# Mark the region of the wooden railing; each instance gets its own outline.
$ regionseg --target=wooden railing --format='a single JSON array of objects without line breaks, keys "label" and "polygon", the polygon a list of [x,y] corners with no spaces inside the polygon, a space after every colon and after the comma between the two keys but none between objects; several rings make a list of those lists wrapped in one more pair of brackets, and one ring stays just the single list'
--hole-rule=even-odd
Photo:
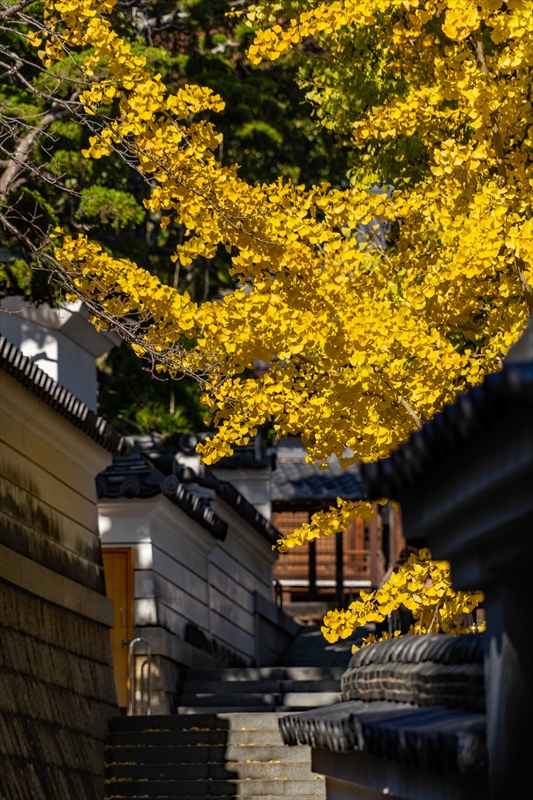
[{"label": "wooden railing", "polygon": [[[306,586],[310,586],[310,599],[317,599],[315,587],[319,590],[326,589],[323,582],[327,581],[331,592],[331,581],[338,585],[339,599],[343,596],[340,582],[348,589],[345,582],[364,581],[376,585],[383,571],[380,561],[381,547],[381,533],[376,520],[366,524],[361,520],[352,523],[344,533],[317,539],[311,546],[307,545],[297,547],[280,556],[274,568],[274,577],[284,585],[289,586],[291,581],[300,582],[294,584],[295,589],[305,592]],[[305,520],[305,512],[282,512],[274,515],[274,524],[285,534],[290,533]]]}]

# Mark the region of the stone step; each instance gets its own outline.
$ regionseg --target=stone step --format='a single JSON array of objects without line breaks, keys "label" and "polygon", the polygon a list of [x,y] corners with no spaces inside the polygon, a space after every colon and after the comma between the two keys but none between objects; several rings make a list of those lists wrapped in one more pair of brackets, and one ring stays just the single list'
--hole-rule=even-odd
[{"label": "stone step", "polygon": [[284,706],[268,705],[247,706],[239,705],[227,705],[223,706],[217,705],[208,705],[204,706],[200,705],[195,701],[193,705],[189,706],[178,706],[178,713],[184,715],[198,715],[199,712],[203,712],[231,714],[237,713],[245,708],[247,712],[253,713],[257,715],[265,713],[273,713],[297,710],[291,707],[285,708]]},{"label": "stone step", "polygon": [[309,763],[259,762],[251,762],[208,763],[192,764],[188,763],[158,764],[112,764],[107,766],[105,770],[105,777],[110,780],[139,782],[140,781],[193,781],[264,780],[310,780]]},{"label": "stone step", "polygon": [[[177,714],[113,719],[104,754],[107,798],[164,798],[168,800],[195,800],[199,798],[241,798],[245,800],[326,800],[325,780],[311,772],[311,750],[308,746],[286,747],[282,742],[278,721],[286,713],[340,702],[340,682],[346,663],[338,662],[336,654],[323,651],[324,660],[316,660],[316,642],[322,642],[320,630],[304,630],[297,647],[293,647],[285,665],[273,667],[189,670],[182,685]],[[325,666],[300,666],[304,664],[320,664],[324,662]]]},{"label": "stone step", "polygon": [[[231,714],[236,713],[243,708],[240,706],[225,706],[227,707],[213,706],[214,707],[193,705],[194,706],[178,706],[178,713],[185,715],[197,715],[199,711],[209,711],[215,713],[219,712]],[[275,706],[268,706],[246,707],[247,711],[253,712],[257,715],[266,713],[267,714],[276,713],[283,714],[306,710],[315,706],[313,704],[310,706],[287,706],[283,705]]]},{"label": "stone step", "polygon": [[342,694],[338,691],[296,692],[288,692],[283,694],[269,693],[256,693],[242,694],[238,693],[218,694],[207,692],[200,692],[193,694],[182,694],[180,700],[180,707],[206,707],[223,709],[231,706],[232,708],[247,707],[251,710],[272,709],[279,708],[284,710],[296,707],[307,708],[330,705],[340,701]]},{"label": "stone step", "polygon": [[203,709],[192,720],[190,714],[161,715],[124,717],[113,717],[110,724],[111,732],[127,732],[138,731],[143,732],[180,731],[205,729],[218,730],[239,729],[248,727],[257,728],[259,723],[261,728],[273,728],[278,729],[278,721],[281,714],[267,714],[260,716],[239,708],[236,713],[211,712],[207,713]]},{"label": "stone step", "polygon": [[236,744],[235,745],[191,746],[142,746],[108,747],[104,753],[105,765],[116,764],[170,764],[250,762],[273,762],[282,761],[287,764],[300,763],[305,763],[309,770],[310,758],[310,748],[305,746],[289,747],[282,745],[270,745]]},{"label": "stone step", "polygon": [[109,746],[154,747],[169,746],[173,747],[180,746],[217,745],[282,745],[282,740],[278,727],[269,729],[215,730],[150,732],[116,732],[109,734],[106,742]]},{"label": "stone step", "polygon": [[113,747],[159,747],[163,746],[176,747],[186,746],[225,745],[228,740],[228,731],[217,731],[201,730],[199,731],[177,731],[155,732],[149,733],[136,731],[128,732],[116,732],[109,734],[106,738],[106,745]]},{"label": "stone step", "polygon": [[189,674],[194,674],[194,680],[199,681],[211,680],[218,681],[251,681],[274,680],[336,680],[340,680],[346,668],[345,666],[333,667],[291,666],[286,667],[242,668],[204,669],[191,670]]},{"label": "stone step", "polygon": [[265,706],[272,708],[278,705],[282,705],[282,695],[278,694],[265,692],[261,693],[225,693],[217,694],[207,691],[191,694],[181,694],[180,700],[180,704],[184,706],[199,706],[222,707],[226,706],[260,708]]},{"label": "stone step", "polygon": [[288,747],[285,745],[261,745],[232,745],[226,746],[226,759],[227,763],[236,762],[271,762],[281,761],[285,764],[306,763],[309,770],[311,761],[311,748],[305,745],[300,745],[293,747]]},{"label": "stone step", "polygon": [[340,692],[340,680],[335,679],[313,680],[279,680],[235,681],[213,680],[206,681],[194,679],[184,681],[182,689],[183,694],[191,694],[199,692],[212,692],[217,694],[232,693],[264,693],[311,692],[329,691]]},{"label": "stone step", "polygon": [[[125,797],[141,800],[148,800],[148,797],[163,800],[199,800],[199,798],[216,797],[213,795],[205,796],[202,792],[194,796],[190,795],[183,795],[179,789],[179,794],[150,795],[134,794],[126,795],[121,793],[119,794],[105,794],[105,800],[124,800]],[[280,795],[262,795],[246,795],[246,800],[279,800]],[[244,795],[221,795],[215,796],[220,800],[234,800]],[[326,792],[324,788],[322,793],[319,792],[312,795],[313,800],[326,800]],[[298,797],[303,800],[305,794],[301,795],[292,795]],[[115,789],[108,789],[108,791],[115,791]]]},{"label": "stone step", "polygon": [[106,798],[180,798],[184,796],[195,797],[247,797],[271,795],[277,798],[282,797],[301,797],[317,799],[325,798],[325,781],[318,777],[311,780],[270,780],[216,781],[145,781],[133,782],[129,780],[107,782],[106,787]]}]

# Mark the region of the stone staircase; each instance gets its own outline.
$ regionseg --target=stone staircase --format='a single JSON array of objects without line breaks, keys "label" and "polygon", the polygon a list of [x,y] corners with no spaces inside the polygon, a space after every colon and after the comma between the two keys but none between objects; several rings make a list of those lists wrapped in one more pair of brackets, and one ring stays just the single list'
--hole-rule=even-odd
[{"label": "stone staircase", "polygon": [[206,670],[196,670],[186,677],[178,713],[227,713],[243,711],[254,712],[268,712],[302,710],[334,703],[340,701],[340,679],[344,670],[342,667],[270,667],[261,668]]},{"label": "stone staircase", "polygon": [[278,714],[244,714],[209,714],[122,718],[114,719],[106,750],[107,798],[206,798],[211,797],[271,800],[282,797],[325,799],[325,781],[310,772],[310,749],[302,746],[287,748],[282,743],[278,727]]},{"label": "stone staircase", "polygon": [[235,797],[262,800],[291,797],[325,800],[325,781],[311,772],[310,748],[304,746],[284,747],[279,733],[278,718],[282,713],[332,704],[340,699],[340,679],[345,667],[293,667],[208,670],[197,670],[186,676],[180,706],[176,715],[166,716],[114,718],[106,747],[107,798],[182,798]]}]

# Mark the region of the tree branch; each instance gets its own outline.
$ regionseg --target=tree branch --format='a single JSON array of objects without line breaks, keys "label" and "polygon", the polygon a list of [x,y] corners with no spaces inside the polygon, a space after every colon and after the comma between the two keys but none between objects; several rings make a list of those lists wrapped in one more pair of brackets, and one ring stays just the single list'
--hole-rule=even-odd
[{"label": "tree branch", "polygon": [[[494,111],[490,115],[493,145],[496,157],[498,173],[504,182],[507,178],[507,173],[504,158],[504,151],[501,131],[498,114]],[[489,71],[487,66],[481,32],[479,28],[475,35],[476,53],[478,65],[482,74],[489,78]]]},{"label": "tree branch", "polygon": [[[103,304],[85,293],[78,283],[79,274],[67,268],[45,249],[50,243],[50,239],[43,230],[38,237],[41,246],[36,245],[30,236],[14,224],[5,214],[0,211],[0,224],[22,244],[52,279],[57,280],[68,293],[76,295],[85,305],[90,314],[103,322],[107,329],[117,332],[124,341],[141,345],[145,351],[144,358],[150,365],[150,369],[156,378],[155,364],[163,364],[171,373],[177,371],[196,380],[203,390],[212,391],[214,387],[220,383],[220,378],[216,374],[219,364],[216,352],[200,355],[197,364],[190,366],[191,351],[187,350],[178,339],[163,352],[157,345],[145,341],[145,326],[146,318],[136,317],[127,307],[123,315],[119,309],[112,313],[108,312]],[[31,234],[35,234],[35,225],[30,221]],[[216,383],[211,379],[214,372]],[[226,375],[223,381],[231,376]]]},{"label": "tree branch", "polygon": [[9,5],[2,3],[4,10],[0,12],[0,20],[5,20],[18,13],[23,10],[30,5],[36,1],[34,0],[22,0],[14,5]]},{"label": "tree branch", "polygon": [[[23,168],[38,137],[50,124],[66,116],[70,115],[72,109],[65,103],[59,100],[51,109],[48,113],[43,116],[39,124],[31,129],[19,142],[10,160],[10,162],[0,177],[0,198],[6,195],[18,175]],[[79,90],[76,90],[70,99],[69,103],[73,102],[79,95]]]},{"label": "tree branch", "polygon": [[421,420],[408,402],[401,396],[398,397],[399,401],[402,406],[407,412],[419,430],[422,430],[423,425]]}]

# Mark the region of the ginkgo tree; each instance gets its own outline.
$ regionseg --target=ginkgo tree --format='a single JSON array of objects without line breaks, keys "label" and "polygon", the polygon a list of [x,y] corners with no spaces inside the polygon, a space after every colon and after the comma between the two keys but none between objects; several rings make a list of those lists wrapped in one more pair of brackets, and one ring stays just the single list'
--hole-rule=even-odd
[{"label": "ginkgo tree", "polygon": [[[259,70],[266,59],[292,58],[321,122],[344,138],[354,157],[350,189],[336,191],[327,184],[306,187],[285,179],[253,186],[240,178],[238,165],[222,165],[217,156],[222,139],[213,120],[224,107],[224,98],[197,84],[171,91],[112,25],[113,0],[45,0],[42,14],[25,1],[2,4],[2,25],[34,45],[42,66],[44,93],[67,72],[77,94],[64,102],[91,131],[87,160],[120,156],[153,187],[144,204],[162,225],[180,224],[187,233],[171,259],[185,266],[226,249],[236,287],[214,302],[196,303],[130,260],[116,258],[84,234],[72,238],[58,228],[49,240],[30,243],[43,265],[90,308],[96,325],[117,330],[158,373],[194,375],[200,383],[218,432],[200,448],[206,464],[231,453],[234,444],[244,443],[268,420],[280,435],[300,433],[313,461],[335,453],[344,465],[381,458],[457,394],[500,366],[507,350],[522,330],[532,306],[533,224],[531,209],[533,114],[530,95],[533,45],[533,8],[522,0],[427,0],[338,0],[334,2],[267,2],[246,8],[245,17],[257,32],[248,56]],[[10,232],[27,239],[32,236],[2,209],[2,220]],[[256,359],[270,367],[259,379],[252,372]],[[361,511],[339,507],[343,523]],[[328,520],[317,526],[327,533]]]},{"label": "ginkgo tree", "polygon": [[[372,624],[381,623],[402,607],[411,612],[413,620],[407,635],[420,635],[442,632],[452,635],[485,631],[485,621],[475,622],[472,613],[485,598],[482,592],[455,591],[451,585],[450,567],[447,562],[432,560],[430,551],[423,547],[417,554],[412,553],[404,564],[394,571],[382,586],[370,592],[361,591],[360,596],[346,611],[333,610],[326,614],[322,628],[323,635],[331,643],[350,637],[357,629]],[[385,640],[402,635],[400,631],[385,631],[380,635],[379,640]],[[370,633],[362,641],[362,645],[366,646],[378,640],[375,634]],[[360,648],[354,644],[351,652],[355,652]]]}]

